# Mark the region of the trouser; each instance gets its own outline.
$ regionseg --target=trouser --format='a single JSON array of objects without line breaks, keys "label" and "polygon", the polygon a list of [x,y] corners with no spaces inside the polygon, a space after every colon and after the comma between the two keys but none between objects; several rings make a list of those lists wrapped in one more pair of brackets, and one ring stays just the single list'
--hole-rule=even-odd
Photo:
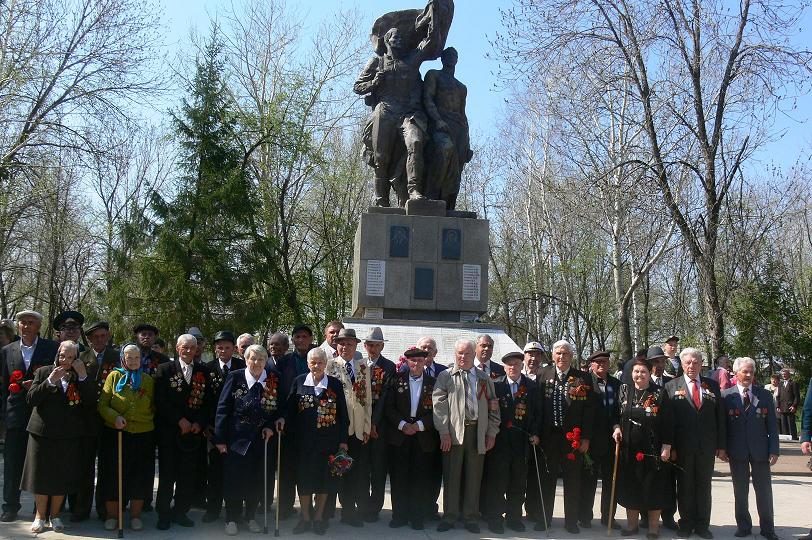
[{"label": "trouser", "polygon": [[[462,519],[466,522],[477,521],[478,517],[479,496],[485,456],[478,453],[477,428],[477,423],[465,426],[463,445],[452,445],[451,449],[443,454],[443,486],[444,520],[453,523],[459,517],[460,503],[462,499]],[[464,476],[465,492],[464,497],[460,490]]]},{"label": "trouser", "polygon": [[[582,472],[578,518],[581,523],[589,523],[593,518],[593,511],[598,479],[600,478],[602,491],[600,503],[601,523],[608,523],[610,515],[610,504],[614,454],[607,451],[603,453],[592,455],[594,464],[591,472],[586,470]],[[616,505],[611,508],[611,515],[614,516]]]},{"label": "trouser", "polygon": [[364,511],[370,514],[378,514],[383,507],[386,488],[386,480],[389,473],[389,446],[387,442],[382,425],[377,439],[370,438],[368,443],[370,455],[370,494],[364,506]]},{"label": "trouser", "polygon": [[583,455],[579,452],[574,452],[575,459],[571,460],[566,458],[562,446],[564,439],[564,431],[560,428],[556,428],[551,431],[549,439],[545,441],[544,452],[546,456],[547,469],[542,472],[542,495],[544,499],[547,523],[551,523],[555,502],[555,495],[558,472],[561,470],[563,481],[565,527],[577,527],[581,485],[581,475],[583,471]]},{"label": "trouser", "polygon": [[348,453],[353,459],[353,464],[351,468],[344,476],[338,493],[342,511],[342,519],[357,517],[357,513],[363,510],[363,506],[369,497],[370,460],[369,451],[369,444],[365,444],[355,436],[350,436],[348,442]]},{"label": "trouser", "polygon": [[208,453],[207,449],[208,445],[204,440],[197,452],[197,457],[198,463],[197,470],[198,472],[195,479],[194,493],[192,497],[192,505],[198,508],[207,509],[206,499],[208,491],[207,482],[208,484]]},{"label": "trouser", "polygon": [[774,513],[770,466],[768,461],[731,460],[730,467],[734,490],[735,508],[735,514],[737,529],[749,532],[752,528],[752,521],[748,504],[750,480],[751,476],[754,490],[756,495],[756,504],[759,516],[760,530],[762,535],[774,532]]},{"label": "trouser", "polygon": [[[528,463],[528,473],[526,479],[526,494],[524,506],[527,517],[533,521],[541,521],[541,498],[539,488],[539,481],[545,468],[544,455],[540,447],[531,447]],[[536,455],[533,455],[534,450]],[[538,463],[538,468],[535,464]]]},{"label": "trouser", "polygon": [[782,412],[779,414],[780,424],[780,434],[790,435],[792,439],[797,439],[797,428],[795,418],[795,413]]},{"label": "trouser", "polygon": [[439,509],[438,502],[443,480],[443,453],[438,450],[431,453],[429,459],[428,467],[429,473],[429,477],[427,486],[428,508],[428,517],[433,517],[437,514]]},{"label": "trouser", "polygon": [[21,507],[20,498],[20,486],[28,440],[28,432],[22,428],[7,428],[4,448],[3,491],[4,502],[2,506],[3,512],[9,512],[18,513]]},{"label": "trouser", "polygon": [[517,451],[508,446],[504,449],[495,448],[486,455],[485,462],[485,476],[487,480],[486,506],[481,510],[488,521],[501,521],[503,515],[510,521],[516,522],[521,521],[527,477],[527,457],[526,450]]},{"label": "trouser", "polygon": [[[187,451],[178,446],[175,429],[170,433],[163,434],[159,447],[159,482],[156,503],[156,509],[160,517],[167,518],[171,515],[178,516],[185,515],[190,509],[194,494],[196,477],[200,473],[199,446]],[[205,442],[201,437],[200,445]],[[174,506],[170,505],[174,498]]]},{"label": "trouser", "polygon": [[296,494],[296,482],[297,456],[293,442],[293,438],[287,435],[284,435],[280,438],[285,440],[282,442],[281,459],[281,470],[277,472],[280,476],[280,490],[278,503],[281,514],[292,513]]},{"label": "trouser", "polygon": [[217,448],[214,447],[208,450],[207,476],[206,495],[206,513],[219,515],[223,504],[223,456]]},{"label": "trouser", "polygon": [[677,500],[676,496],[677,490],[676,468],[671,466],[666,468],[665,473],[668,479],[668,488],[670,489],[668,502],[661,511],[661,518],[664,524],[670,521],[674,521],[674,517],[677,509]]},{"label": "trouser", "polygon": [[[80,438],[80,451],[79,462],[75,465],[80,469],[79,480],[79,487],[76,493],[68,495],[68,504],[73,515],[80,516],[86,516],[90,514],[93,504],[94,498],[96,471],[96,460],[98,452],[99,442],[99,437],[95,435]],[[97,493],[96,500],[97,513],[102,506],[100,499]]]},{"label": "trouser", "polygon": [[243,503],[245,507],[245,521],[249,521],[255,518],[256,511],[258,506],[258,501],[255,499],[233,499],[229,498],[225,500],[226,514],[226,522],[240,522],[242,519]]},{"label": "trouser", "polygon": [[436,452],[424,452],[419,443],[416,436],[408,436],[400,446],[390,446],[393,467],[390,472],[392,505],[392,516],[395,521],[409,521],[422,523],[430,509],[428,507],[429,502],[426,497],[431,460]]},{"label": "trouser", "polygon": [[703,454],[698,452],[690,453],[681,453],[677,448],[678,464],[682,469],[677,471],[677,497],[680,516],[679,525],[680,529],[695,531],[703,531],[708,530],[711,512],[711,484],[714,467],[715,455],[711,453]]}]

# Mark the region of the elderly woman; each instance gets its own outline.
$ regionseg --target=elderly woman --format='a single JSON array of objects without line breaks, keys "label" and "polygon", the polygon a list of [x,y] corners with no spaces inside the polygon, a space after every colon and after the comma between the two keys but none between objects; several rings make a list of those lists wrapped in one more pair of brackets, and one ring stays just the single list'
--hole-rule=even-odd
[{"label": "elderly woman", "polygon": [[62,531],[64,526],[57,514],[62,505],[65,493],[75,493],[79,485],[79,469],[75,465],[80,459],[80,438],[84,432],[86,413],[83,409],[96,403],[96,385],[88,375],[84,364],[78,357],[78,343],[67,340],[59,345],[54,365],[38,368],[26,397],[33,410],[27,429],[29,438],[20,489],[33,493],[35,497],[36,514],[30,530],[35,534],[45,531],[48,508],[52,511],[50,524],[54,531]]},{"label": "elderly woman", "polygon": [[648,511],[648,532],[646,536],[651,540],[659,537],[659,521],[661,509],[669,504],[668,495],[670,488],[665,467],[670,466],[660,461],[662,409],[663,390],[651,382],[651,362],[645,359],[637,359],[631,363],[632,386],[622,385],[619,394],[621,413],[620,424],[615,426],[613,436],[615,441],[621,443],[622,452],[618,475],[618,504],[626,508],[628,526],[620,532],[624,536],[633,536],[639,532],[639,515],[641,510]]},{"label": "elderly woman", "polygon": [[124,517],[118,515],[118,433],[122,433],[122,458],[123,498],[130,501],[130,527],[134,530],[140,530],[144,527],[140,517],[144,499],[151,493],[153,485],[154,410],[154,380],[142,370],[140,350],[136,344],[128,343],[121,350],[121,366],[112,370],[106,379],[99,399],[98,410],[104,421],[100,448],[98,489],[106,507],[105,530],[116,530],[118,521]]},{"label": "elderly woman", "polygon": [[[340,449],[347,450],[349,420],[342,382],[325,374],[327,359],[325,351],[319,347],[309,351],[307,355],[308,373],[299,376],[294,380],[286,406],[286,420],[294,432],[296,449],[298,457],[297,486],[300,499],[301,519],[294,529],[294,534],[301,534],[311,529],[317,534],[322,535],[326,532],[328,524],[324,517],[325,505],[329,494],[335,494],[338,488],[339,478],[332,476],[329,470],[328,457]],[[315,493],[315,516],[311,515],[311,501]]]},{"label": "elderly woman", "polygon": [[[224,455],[223,468],[223,491],[226,507],[226,534],[232,536],[238,533],[237,523],[245,506],[245,519],[251,532],[257,533],[263,531],[254,518],[258,504],[263,494],[263,464],[265,446],[274,434],[273,426],[278,419],[281,428],[285,421],[279,418],[282,401],[279,373],[274,369],[267,367],[268,355],[264,348],[258,345],[250,345],[245,352],[246,368],[234,370],[229,373],[220,395],[215,419],[214,442],[218,450]],[[273,486],[273,477],[266,480]]]}]

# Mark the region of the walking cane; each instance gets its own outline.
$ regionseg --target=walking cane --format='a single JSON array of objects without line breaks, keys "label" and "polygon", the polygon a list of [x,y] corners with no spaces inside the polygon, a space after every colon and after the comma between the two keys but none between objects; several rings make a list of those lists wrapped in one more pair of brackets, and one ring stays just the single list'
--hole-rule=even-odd
[{"label": "walking cane", "polygon": [[123,527],[123,465],[122,461],[123,449],[123,434],[121,430],[118,431],[118,538],[124,538]]},{"label": "walking cane", "polygon": [[275,529],[274,536],[279,537],[280,503],[280,497],[281,455],[282,438],[283,432],[278,430],[277,453],[276,482],[276,497],[277,503],[275,521]]},{"label": "walking cane", "polygon": [[536,474],[537,478],[538,486],[542,512],[542,516],[544,521],[546,536],[550,537],[549,536],[549,528],[546,516],[546,512],[543,498],[543,494],[541,486],[538,463],[537,450],[536,445],[532,445],[535,463]]},{"label": "walking cane", "polygon": [[267,469],[268,447],[268,440],[266,437],[264,440],[264,484],[263,496],[264,500],[263,503],[264,523],[263,530],[263,534],[268,534],[268,509],[267,486],[268,479],[267,478]]},{"label": "walking cane", "polygon": [[617,473],[620,450],[620,442],[616,441],[615,452],[612,481],[610,501],[610,513],[608,521],[607,536],[611,536],[614,515],[616,488]]}]

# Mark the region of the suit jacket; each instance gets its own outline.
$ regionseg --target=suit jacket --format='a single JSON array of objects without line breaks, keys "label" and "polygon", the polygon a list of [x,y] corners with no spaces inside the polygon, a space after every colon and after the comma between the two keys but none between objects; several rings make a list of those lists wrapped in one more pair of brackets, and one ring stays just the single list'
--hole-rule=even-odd
[{"label": "suit jacket", "polygon": [[249,390],[246,378],[246,368],[233,369],[228,373],[218,398],[214,423],[214,432],[213,443],[218,444],[227,444],[234,452],[245,456],[250,446],[259,439],[263,428],[273,428],[274,423],[282,414],[282,407],[287,399],[287,394],[282,391],[279,372],[272,368],[265,368],[266,378],[263,383],[256,382]]},{"label": "suit jacket", "polygon": [[151,350],[146,358],[142,358],[144,372],[154,377],[160,365],[170,362],[169,357],[164,354]]},{"label": "suit jacket", "polygon": [[419,420],[423,423],[424,431],[420,431],[411,437],[417,437],[419,445],[424,452],[431,452],[439,449],[439,440],[438,433],[434,428],[432,395],[436,380],[428,375],[423,374],[422,388],[414,417],[411,417],[411,395],[409,383],[410,374],[401,372],[395,375],[385,396],[385,403],[384,408],[387,427],[387,440],[390,445],[401,446],[407,437],[398,427],[401,421],[408,423],[413,423]]},{"label": "suit jacket", "polygon": [[[592,386],[591,374],[570,366],[567,376],[562,430],[566,432],[570,431],[575,427],[581,428],[581,438],[592,441],[595,424],[595,418],[597,402]],[[544,420],[542,440],[552,440],[552,435],[554,412],[554,393],[557,375],[555,366],[551,365],[542,368],[537,379],[539,383],[542,397],[542,407]]]},{"label": "suit jacket", "polygon": [[397,372],[395,364],[390,360],[382,356],[380,356],[372,366],[372,374],[370,382],[370,386],[372,398],[372,424],[375,425],[379,432],[384,431],[382,424],[385,412],[385,399],[390,387]]},{"label": "suit jacket", "polygon": [[[97,402],[105,383],[104,382],[111,371],[120,365],[120,355],[119,351],[110,347],[106,347],[98,358],[92,348],[89,347],[80,353],[79,357],[85,365],[88,373],[88,377],[91,378],[96,387]],[[96,436],[101,432],[101,428],[103,421],[95,407],[91,410],[87,410],[88,421],[87,432],[88,436]]]},{"label": "suit jacket", "polygon": [[[210,417],[213,424],[209,427],[214,429],[214,421],[221,394],[223,390],[226,379],[231,372],[245,369],[246,365],[244,359],[235,356],[231,358],[231,367],[228,374],[224,372],[220,366],[219,360],[215,357],[212,361],[206,362],[205,365],[208,369],[208,376],[211,389],[212,397],[210,404]],[[283,389],[282,394],[286,400],[290,389]]]},{"label": "suit jacket", "polygon": [[20,346],[21,340],[15,341],[5,346],[0,353],[0,361],[2,365],[2,377],[3,383],[0,387],[0,394],[6,405],[5,416],[6,428],[26,429],[32,412],[32,407],[26,402],[27,389],[20,383],[21,391],[14,393],[9,390],[11,375],[18,370],[23,372],[22,381],[33,380],[36,371],[40,366],[53,365],[59,345],[54,341],[39,337],[30,362],[29,367],[26,371]]},{"label": "suit jacket", "polygon": [[775,407],[772,394],[762,387],[751,386],[751,406],[745,410],[738,385],[726,389],[722,393],[727,421],[726,431],[727,435],[726,450],[731,459],[754,461],[767,461],[770,454],[779,455],[779,445]]},{"label": "suit jacket", "polygon": [[539,436],[541,427],[541,413],[538,384],[524,375],[520,375],[516,396],[512,394],[507,376],[501,377],[493,382],[500,409],[500,429],[496,439],[495,451],[508,451],[512,456],[525,457],[529,454],[529,436]]},{"label": "suit jacket", "polygon": [[94,380],[88,375],[83,381],[79,381],[75,373],[71,372],[71,379],[65,392],[59,382],[56,386],[50,386],[47,381],[55,366],[51,365],[38,368],[35,373],[33,382],[26,396],[27,403],[33,408],[27,428],[29,433],[52,439],[65,439],[88,435],[88,411],[95,411],[97,403],[97,388]]},{"label": "suit jacket", "polygon": [[[661,376],[661,380],[662,384],[658,384],[660,388],[664,388],[667,383],[672,380],[674,378],[664,372]],[[652,374],[652,378],[651,380],[652,384],[657,384],[657,383],[654,382],[654,377]],[[633,386],[633,381],[630,386],[630,387]]]},{"label": "suit jacket", "polygon": [[178,423],[182,417],[192,423],[197,423],[203,428],[207,427],[210,421],[212,394],[208,366],[198,362],[193,362],[193,367],[191,383],[186,383],[178,358],[172,361],[163,363],[158,366],[155,376],[155,392],[156,420],[163,434],[174,437],[179,428]]},{"label": "suit jacket", "polygon": [[812,441],[812,379],[811,377],[803,406],[800,440],[802,442],[808,442]]},{"label": "suit jacket", "polygon": [[800,402],[800,395],[798,385],[795,381],[791,380],[785,385],[783,379],[779,381],[777,393],[777,406],[782,413],[788,413],[790,406],[795,406],[796,412]]},{"label": "suit jacket", "polygon": [[598,384],[598,378],[594,373],[590,373],[592,381],[592,385],[597,401],[593,431],[594,435],[590,442],[590,451],[597,455],[607,454],[614,449],[614,443],[612,439],[613,427],[620,424],[620,401],[619,397],[621,382],[616,378],[611,376],[607,377],[606,387],[612,389],[613,402],[607,405],[604,393]]},{"label": "suit jacket", "polygon": [[448,366],[432,361],[432,368],[433,374],[427,369],[424,371],[431,376],[436,380],[440,373],[448,369]]},{"label": "suit jacket", "polygon": [[347,410],[349,418],[349,436],[355,435],[357,439],[363,440],[363,434],[370,434],[372,421],[371,382],[370,370],[365,360],[359,357],[352,359],[356,366],[355,372],[355,382],[351,381],[347,372],[346,363],[340,356],[328,361],[325,373],[339,380],[343,385]]},{"label": "suit jacket", "polygon": [[276,369],[280,374],[282,387],[284,390],[286,395],[290,393],[293,382],[298,376],[303,374],[307,375],[308,371],[305,366],[304,372],[297,369],[297,361],[298,353],[294,351],[285,355],[277,362]]},{"label": "suit jacket", "polygon": [[663,399],[662,443],[674,445],[678,456],[690,453],[696,453],[713,456],[718,449],[726,449],[726,429],[725,410],[718,384],[708,378],[700,377],[700,383],[702,387],[702,407],[697,411],[684,377],[679,377],[666,384]]},{"label": "suit jacket", "polygon": [[[505,376],[505,370],[502,365],[497,363],[490,359],[488,366],[490,370],[490,375],[489,373],[490,378],[495,380],[501,377]],[[475,360],[475,364],[477,369],[481,369],[477,364]]]},{"label": "suit jacket", "polygon": [[[455,364],[453,367],[440,373],[436,381],[433,394],[434,422],[436,428],[440,435],[451,435],[452,444],[461,445],[464,439],[466,398],[464,382],[465,373]],[[491,409],[488,402],[496,397],[493,380],[480,369],[474,368],[477,379],[476,395],[478,408],[477,439],[479,454],[485,454],[485,440],[486,436],[496,437],[499,432],[500,414],[498,407]]]}]

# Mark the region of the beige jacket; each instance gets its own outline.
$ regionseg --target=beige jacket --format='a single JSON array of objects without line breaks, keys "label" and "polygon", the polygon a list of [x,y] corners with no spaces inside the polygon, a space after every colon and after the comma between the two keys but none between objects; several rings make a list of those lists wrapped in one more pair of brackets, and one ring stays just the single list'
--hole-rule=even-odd
[{"label": "beige jacket", "polygon": [[[465,406],[464,372],[455,365],[453,367],[440,373],[434,386],[433,399],[433,414],[435,427],[441,435],[451,435],[453,445],[462,445],[464,436]],[[477,378],[477,396],[478,412],[477,435],[478,450],[480,454],[485,454],[485,436],[496,437],[499,431],[500,419],[500,412],[497,406],[494,411],[489,409],[489,399],[495,399],[496,395],[493,382],[483,371],[474,368]]]},{"label": "beige jacket", "polygon": [[365,359],[356,359],[354,364],[356,379],[355,388],[348,375],[346,368],[346,361],[340,357],[328,360],[325,372],[329,375],[339,379],[344,387],[344,391],[349,418],[349,427],[348,434],[362,441],[365,434],[370,434],[372,422],[371,391],[371,383],[370,370]]}]

